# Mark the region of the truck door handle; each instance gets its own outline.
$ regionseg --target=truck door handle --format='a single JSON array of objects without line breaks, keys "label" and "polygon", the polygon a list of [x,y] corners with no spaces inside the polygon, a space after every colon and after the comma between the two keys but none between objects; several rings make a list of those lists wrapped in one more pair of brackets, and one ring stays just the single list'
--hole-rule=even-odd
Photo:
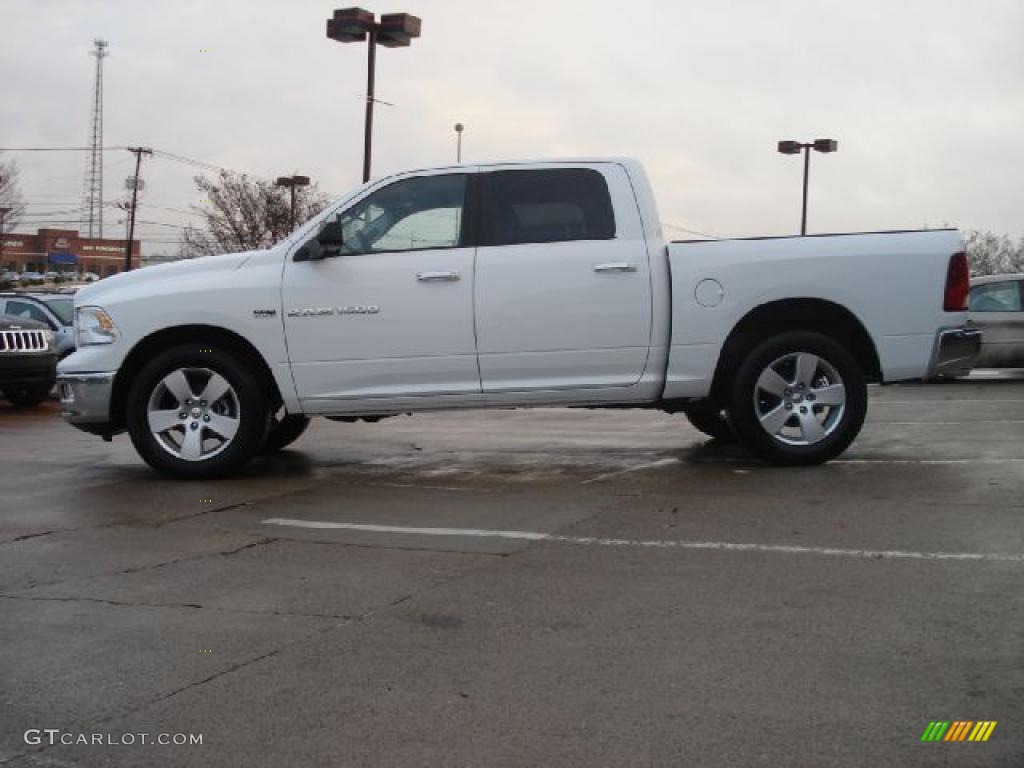
[{"label": "truck door handle", "polygon": [[608,263],[598,264],[593,267],[594,272],[637,272],[637,265],[634,263],[618,262],[616,263]]},{"label": "truck door handle", "polygon": [[437,271],[433,272],[421,272],[417,274],[417,280],[424,282],[449,281],[456,281],[460,280],[460,274],[456,271]]}]

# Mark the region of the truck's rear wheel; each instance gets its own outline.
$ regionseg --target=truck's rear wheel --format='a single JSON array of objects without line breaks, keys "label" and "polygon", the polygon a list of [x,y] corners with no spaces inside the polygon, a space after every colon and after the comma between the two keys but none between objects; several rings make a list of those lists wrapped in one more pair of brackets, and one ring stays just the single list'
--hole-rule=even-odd
[{"label": "truck's rear wheel", "polygon": [[849,352],[831,338],[815,333],[793,331],[770,338],[755,347],[738,369],[730,406],[731,423],[740,442],[758,457],[773,463],[787,465],[805,465],[822,463],[839,455],[850,445],[861,429],[867,410],[867,391],[863,372]]},{"label": "truck's rear wheel", "polygon": [[715,404],[704,402],[696,404],[687,405],[684,412],[691,425],[699,431],[721,442],[735,442],[736,438],[727,418],[723,408]]},{"label": "truck's rear wheel", "polygon": [[266,438],[258,453],[265,455],[274,453],[290,445],[304,433],[310,422],[310,418],[301,414],[286,414],[281,419],[272,418]]},{"label": "truck's rear wheel", "polygon": [[239,359],[229,351],[188,344],[170,349],[158,355],[141,369],[129,391],[126,416],[132,442],[143,459],[153,468],[176,477],[194,479],[226,475],[238,470],[252,458],[263,443],[268,428],[266,396],[254,376]]}]

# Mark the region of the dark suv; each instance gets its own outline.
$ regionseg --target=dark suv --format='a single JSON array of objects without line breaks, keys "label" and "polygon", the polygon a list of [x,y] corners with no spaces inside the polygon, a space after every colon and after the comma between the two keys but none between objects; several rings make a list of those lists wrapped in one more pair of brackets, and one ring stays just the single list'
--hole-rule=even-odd
[{"label": "dark suv", "polygon": [[0,315],[0,389],[12,404],[19,407],[36,406],[47,397],[55,382],[57,355],[54,345],[54,334],[45,324],[24,318]]}]

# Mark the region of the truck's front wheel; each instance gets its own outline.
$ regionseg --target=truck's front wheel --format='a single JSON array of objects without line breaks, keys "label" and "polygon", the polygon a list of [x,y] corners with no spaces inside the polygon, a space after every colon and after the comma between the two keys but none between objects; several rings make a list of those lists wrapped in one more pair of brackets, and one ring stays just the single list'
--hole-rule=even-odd
[{"label": "truck's front wheel", "polygon": [[739,368],[734,384],[730,408],[731,423],[739,439],[752,453],[769,462],[786,465],[805,465],[823,463],[841,454],[859,433],[866,414],[867,392],[863,372],[847,350],[827,336],[806,332],[786,332],[766,340],[753,349]]},{"label": "truck's front wheel", "polygon": [[264,441],[268,423],[266,398],[255,378],[235,355],[225,350],[186,344],[162,352],[141,369],[129,391],[126,416],[132,442],[143,459],[153,468],[175,477],[195,479],[226,475],[238,470],[254,456]]}]

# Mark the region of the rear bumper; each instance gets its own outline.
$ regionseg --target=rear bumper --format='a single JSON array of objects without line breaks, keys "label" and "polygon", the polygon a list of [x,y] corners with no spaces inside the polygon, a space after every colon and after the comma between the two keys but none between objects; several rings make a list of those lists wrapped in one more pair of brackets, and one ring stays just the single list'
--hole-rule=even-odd
[{"label": "rear bumper", "polygon": [[944,329],[938,333],[931,363],[929,367],[928,378],[966,375],[972,369],[980,351],[982,335],[978,329],[962,328]]},{"label": "rear bumper", "polygon": [[110,428],[110,405],[115,372],[94,373],[59,374],[57,379],[62,409],[62,415],[68,422],[85,431],[96,434],[107,434]]}]

